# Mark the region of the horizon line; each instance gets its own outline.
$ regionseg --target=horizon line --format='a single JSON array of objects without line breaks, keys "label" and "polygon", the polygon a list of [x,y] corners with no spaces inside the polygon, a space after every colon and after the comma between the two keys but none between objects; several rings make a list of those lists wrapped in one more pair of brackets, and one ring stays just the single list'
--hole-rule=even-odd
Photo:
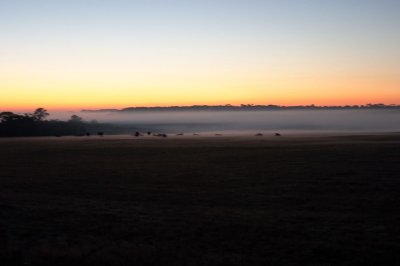
[{"label": "horizon line", "polygon": [[81,111],[122,111],[130,109],[171,109],[175,108],[179,109],[192,108],[389,108],[391,107],[400,108],[400,104],[395,104],[373,103],[368,103],[366,104],[362,104],[330,105],[317,105],[313,104],[303,105],[287,105],[265,104],[246,104],[234,105],[230,104],[212,105],[203,105],[199,104],[193,105],[180,105],[158,106],[131,106],[119,108],[105,108],[85,109],[81,109]]}]

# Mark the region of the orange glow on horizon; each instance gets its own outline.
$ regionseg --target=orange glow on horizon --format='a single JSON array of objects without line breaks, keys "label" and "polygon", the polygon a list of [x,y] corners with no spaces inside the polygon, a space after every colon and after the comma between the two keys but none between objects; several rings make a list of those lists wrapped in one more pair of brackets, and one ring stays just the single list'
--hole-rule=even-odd
[{"label": "orange glow on horizon", "polygon": [[400,87],[400,79],[394,75],[386,76],[358,76],[330,75],[322,74],[311,77],[304,77],[287,74],[282,74],[270,77],[258,72],[245,74],[223,78],[217,75],[201,78],[195,74],[189,79],[171,78],[162,78],[155,80],[145,78],[139,82],[128,79],[120,79],[118,83],[113,83],[111,78],[104,80],[104,84],[94,78],[85,80],[74,80],[62,83],[58,78],[54,80],[43,78],[37,79],[19,80],[15,77],[4,81],[0,86],[2,94],[0,100],[0,110],[21,111],[30,111],[38,107],[43,107],[49,110],[56,110],[63,111],[87,109],[118,109],[137,106],[172,106],[244,104],[266,105],[270,104],[286,106],[315,104],[319,106],[356,105],[362,105],[370,103],[400,104],[400,95],[398,91]]},{"label": "orange glow on horizon", "polygon": [[399,102],[392,101],[387,99],[380,99],[372,98],[361,101],[357,101],[350,99],[345,100],[340,98],[335,99],[323,100],[318,101],[305,99],[301,100],[273,101],[269,102],[263,101],[250,101],[240,100],[228,102],[176,102],[169,104],[161,102],[156,102],[124,104],[90,104],[86,105],[72,104],[53,104],[49,103],[22,105],[24,104],[8,105],[1,105],[1,111],[26,112],[31,112],[37,108],[42,107],[50,111],[79,111],[85,109],[91,110],[102,109],[121,109],[131,107],[158,107],[181,106],[204,105],[225,105],[229,104],[235,106],[239,106],[242,104],[265,105],[294,106],[304,106],[313,104],[317,106],[330,106],[361,105],[382,103],[388,105],[392,104],[399,105]]}]

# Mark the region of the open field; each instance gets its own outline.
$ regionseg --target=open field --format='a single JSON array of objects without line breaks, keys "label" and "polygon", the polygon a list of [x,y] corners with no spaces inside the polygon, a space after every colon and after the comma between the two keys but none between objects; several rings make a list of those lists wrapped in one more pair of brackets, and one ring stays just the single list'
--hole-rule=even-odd
[{"label": "open field", "polygon": [[345,135],[262,137],[225,136],[168,138],[101,137],[27,138],[0,139],[0,265],[293,265],[400,265],[400,134],[365,135]]}]

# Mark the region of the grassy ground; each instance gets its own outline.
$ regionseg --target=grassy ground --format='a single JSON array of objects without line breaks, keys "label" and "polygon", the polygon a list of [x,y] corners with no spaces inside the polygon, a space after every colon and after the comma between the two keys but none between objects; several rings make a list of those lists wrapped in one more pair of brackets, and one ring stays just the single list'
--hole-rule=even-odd
[{"label": "grassy ground", "polygon": [[0,265],[277,265],[400,265],[400,135],[366,136],[347,136],[260,138],[227,137],[158,139],[146,138],[70,138],[0,139]]}]

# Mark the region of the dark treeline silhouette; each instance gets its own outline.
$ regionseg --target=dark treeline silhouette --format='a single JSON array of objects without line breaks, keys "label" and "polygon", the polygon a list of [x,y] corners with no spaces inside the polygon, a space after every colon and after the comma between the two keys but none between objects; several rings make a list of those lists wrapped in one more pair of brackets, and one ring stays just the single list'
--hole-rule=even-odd
[{"label": "dark treeline silhouette", "polygon": [[30,136],[58,136],[85,135],[91,131],[100,131],[101,135],[105,134],[101,130],[105,125],[100,124],[95,121],[90,122],[86,122],[80,117],[76,115],[72,115],[68,121],[50,120],[45,119],[50,115],[45,108],[38,108],[32,113],[18,114],[11,112],[0,112],[0,137]]},{"label": "dark treeline silhouette", "polygon": [[400,105],[393,104],[389,105],[379,103],[375,104],[358,105],[329,106],[320,106],[312,104],[310,105],[288,106],[274,105],[264,105],[242,104],[237,106],[228,104],[226,105],[204,105],[182,106],[152,107],[130,107],[122,109],[110,109],[88,110],[82,110],[82,112],[121,112],[144,111],[257,111],[280,110],[331,110],[352,109],[350,110],[359,109],[400,109]]}]

